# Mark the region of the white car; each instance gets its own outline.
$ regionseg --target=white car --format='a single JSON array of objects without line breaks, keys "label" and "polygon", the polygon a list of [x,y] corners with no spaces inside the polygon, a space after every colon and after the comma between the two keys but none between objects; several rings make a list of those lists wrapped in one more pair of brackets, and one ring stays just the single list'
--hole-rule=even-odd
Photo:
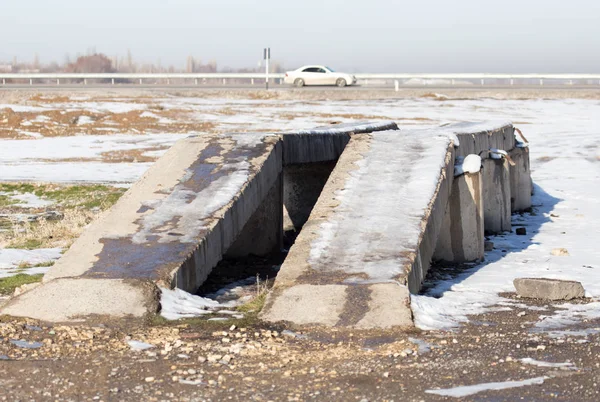
[{"label": "white car", "polygon": [[336,72],[329,67],[317,65],[311,65],[309,66],[305,66],[293,71],[286,72],[284,80],[284,83],[293,85],[297,87],[301,87],[305,85],[335,85],[339,87],[356,84],[356,78],[352,75],[344,73]]}]

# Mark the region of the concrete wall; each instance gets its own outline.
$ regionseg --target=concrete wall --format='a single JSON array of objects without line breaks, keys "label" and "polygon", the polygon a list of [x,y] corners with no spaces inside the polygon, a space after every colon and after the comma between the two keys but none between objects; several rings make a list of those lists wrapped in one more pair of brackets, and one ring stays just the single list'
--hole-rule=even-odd
[{"label": "concrete wall", "polygon": [[495,122],[476,122],[478,123],[466,122],[456,123],[444,126],[443,129],[447,130],[457,136],[460,143],[456,152],[456,156],[461,156],[465,157],[470,154],[474,154],[478,155],[483,151],[487,151],[492,148],[503,150],[512,150],[515,146],[514,128],[511,122],[507,121],[499,121]]},{"label": "concrete wall", "polygon": [[306,222],[316,202],[336,163],[335,161],[300,164],[294,164],[285,166],[283,171],[284,205],[290,220],[292,227],[287,229],[299,230]]},{"label": "concrete wall", "polygon": [[418,251],[414,258],[407,280],[408,288],[411,293],[418,293],[427,274],[432,260],[441,228],[442,228],[448,202],[453,187],[455,150],[454,143],[450,143],[447,149],[445,157],[442,166],[436,190],[432,198],[426,214],[423,220],[424,228],[418,247]]},{"label": "concrete wall", "polygon": [[283,184],[282,173],[278,178],[257,209],[252,216],[244,226],[238,237],[225,253],[226,258],[241,258],[250,255],[261,256],[265,256],[275,251],[279,251],[282,247],[283,233],[283,211],[282,207],[283,199]]}]

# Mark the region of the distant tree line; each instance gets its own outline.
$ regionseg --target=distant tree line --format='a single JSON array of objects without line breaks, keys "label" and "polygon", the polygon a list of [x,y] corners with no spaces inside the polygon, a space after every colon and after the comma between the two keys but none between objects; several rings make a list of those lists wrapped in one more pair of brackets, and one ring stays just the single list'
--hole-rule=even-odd
[{"label": "distant tree line", "polygon": [[[161,64],[160,60],[156,63],[148,63],[140,64],[135,62],[129,50],[127,56],[122,58],[116,56],[112,58],[102,53],[97,53],[92,47],[86,55],[78,55],[74,62],[67,53],[64,59],[64,63],[60,64],[54,61],[44,65],[40,63],[38,55],[35,55],[32,62],[19,62],[14,57],[11,63],[0,61],[0,72],[27,73],[114,73],[118,72],[125,73],[174,73],[178,72],[197,73],[234,72],[244,73],[263,72],[263,67],[259,66],[252,68],[234,68],[224,67],[219,69],[216,59],[205,63],[189,55],[184,68],[177,68],[172,65],[166,67]],[[270,69],[273,73],[285,72],[283,66],[276,62],[272,62]]]}]

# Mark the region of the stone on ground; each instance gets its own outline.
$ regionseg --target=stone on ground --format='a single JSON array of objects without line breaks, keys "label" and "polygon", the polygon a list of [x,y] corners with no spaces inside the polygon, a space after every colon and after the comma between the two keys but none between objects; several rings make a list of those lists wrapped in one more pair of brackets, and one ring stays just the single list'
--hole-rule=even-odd
[{"label": "stone on ground", "polygon": [[528,298],[552,300],[569,300],[579,298],[583,298],[585,294],[584,288],[580,282],[564,280],[541,278],[516,278],[513,283],[519,296]]}]

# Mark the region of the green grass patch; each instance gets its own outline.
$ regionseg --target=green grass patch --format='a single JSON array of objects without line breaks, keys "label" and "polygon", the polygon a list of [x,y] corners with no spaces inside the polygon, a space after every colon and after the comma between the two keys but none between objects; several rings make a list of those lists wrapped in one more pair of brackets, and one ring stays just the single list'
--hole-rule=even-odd
[{"label": "green grass patch", "polygon": [[18,203],[18,201],[13,199],[10,197],[9,196],[0,194],[0,207],[5,207],[13,205],[17,203]]},{"label": "green grass patch", "polygon": [[65,207],[82,207],[86,209],[90,209],[97,208],[106,209],[112,206],[124,193],[127,189],[106,186],[104,185],[75,185],[47,190],[40,194],[36,193],[36,195],[55,201]]},{"label": "green grass patch", "polygon": [[7,247],[7,248],[22,249],[33,250],[37,249],[42,248],[43,243],[42,240],[38,239],[24,239],[20,240],[17,240],[9,243]]},{"label": "green grass patch", "polygon": [[11,192],[20,193],[34,193],[39,186],[31,184],[25,183],[0,183],[0,192],[4,192],[13,193]]},{"label": "green grass patch", "polygon": [[[44,199],[54,201],[62,207],[67,208],[76,208],[95,209],[93,208],[107,209],[114,205],[127,189],[97,184],[65,186],[50,184],[8,183],[0,183],[0,192],[6,193],[17,194],[33,193],[38,197]],[[7,206],[19,202],[6,195],[0,195],[0,206]]]},{"label": "green grass patch", "polygon": [[27,284],[36,283],[41,281],[43,277],[43,274],[30,275],[24,274],[18,274],[13,276],[5,278],[0,278],[0,295],[8,295],[12,294],[17,287]]}]

